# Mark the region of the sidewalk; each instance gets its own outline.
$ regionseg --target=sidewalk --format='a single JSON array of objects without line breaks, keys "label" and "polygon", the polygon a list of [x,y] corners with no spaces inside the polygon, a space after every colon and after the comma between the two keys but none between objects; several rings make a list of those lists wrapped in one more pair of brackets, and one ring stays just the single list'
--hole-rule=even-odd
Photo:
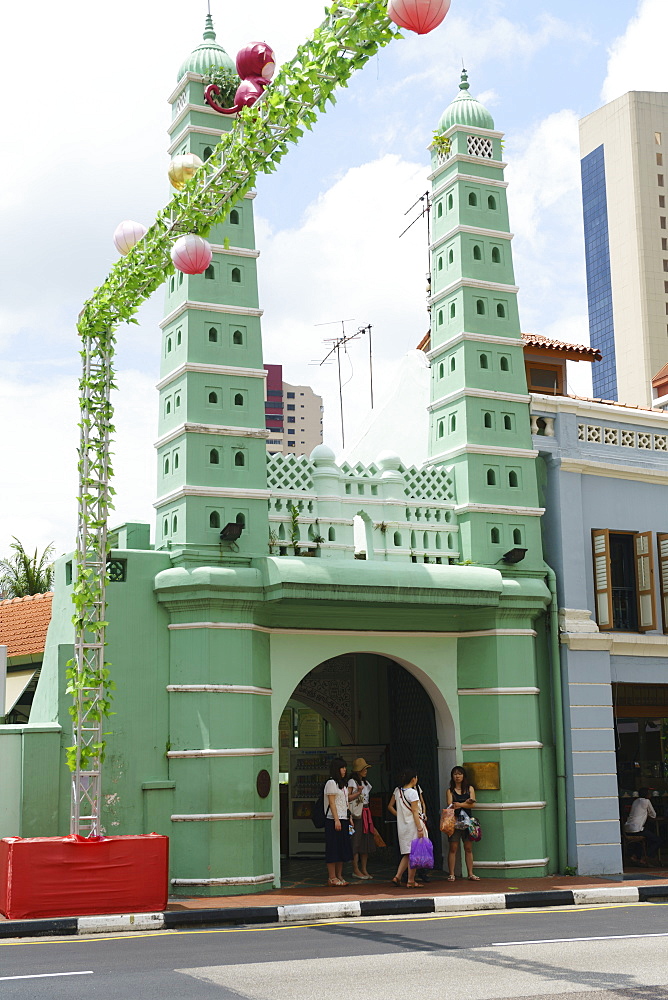
[{"label": "sidewalk", "polygon": [[251,894],[221,897],[171,899],[165,912],[10,921],[0,916],[0,938],[7,938],[158,930],[176,928],[279,923],[362,917],[454,912],[530,907],[610,904],[668,900],[668,871],[657,869],[628,873],[622,881],[599,878],[558,876],[532,879],[483,879],[473,882],[459,878],[453,883],[435,875],[425,887],[408,889],[384,881],[356,882],[346,887],[330,888],[325,885],[299,885]]}]

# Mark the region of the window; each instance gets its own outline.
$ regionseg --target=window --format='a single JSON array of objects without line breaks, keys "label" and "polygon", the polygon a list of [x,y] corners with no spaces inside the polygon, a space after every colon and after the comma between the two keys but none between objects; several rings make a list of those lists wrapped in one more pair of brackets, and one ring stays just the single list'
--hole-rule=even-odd
[{"label": "window", "polygon": [[512,430],[512,418],[510,414],[505,414],[503,419],[504,425],[504,430]]},{"label": "window", "polygon": [[450,192],[447,197],[447,207],[448,211],[452,210],[453,208],[453,194],[454,193]]},{"label": "window", "polygon": [[234,283],[241,283],[241,270],[237,267],[233,267],[231,273],[231,281]]},{"label": "window", "polygon": [[658,174],[657,177],[657,182],[658,186],[664,186],[664,175],[662,174]]},{"label": "window", "polygon": [[216,392],[210,392],[208,395],[208,400],[209,404],[213,404],[214,405],[218,403],[218,397]]},{"label": "window", "polygon": [[500,358],[500,370],[506,372],[510,371],[510,360],[508,356],[502,355]]},{"label": "window", "polygon": [[503,303],[497,303],[496,310],[497,318],[505,318],[506,315],[505,306]]},{"label": "window", "polygon": [[[168,337],[166,341],[166,354],[171,353],[172,349],[172,341],[171,337]],[[666,269],[664,265],[664,270]]]},{"label": "window", "polygon": [[490,540],[492,544],[500,544],[500,531],[498,527],[492,527],[490,533]]},{"label": "window", "polygon": [[213,264],[210,264],[206,269],[204,273],[205,279],[210,280],[215,280],[215,269]]},{"label": "window", "polygon": [[501,251],[499,247],[493,247],[491,253],[491,259],[493,263],[501,263]]},{"label": "window", "polygon": [[490,468],[486,472],[486,479],[487,485],[492,486],[496,486],[496,475],[495,470]]},{"label": "window", "polygon": [[483,299],[477,299],[476,302],[476,315],[485,315],[485,304]]},{"label": "window", "polygon": [[508,476],[508,483],[509,487],[514,488],[518,488],[519,484],[517,471],[513,470],[510,470]]},{"label": "window", "polygon": [[438,375],[439,379],[442,379],[444,376],[444,365],[445,364],[441,363],[439,364]]},{"label": "window", "polygon": [[218,343],[218,330],[214,327],[210,327],[208,333],[208,339],[210,343]]},{"label": "window", "polygon": [[661,208],[665,208],[665,196],[663,195],[659,195],[658,202],[659,200],[659,207]]},{"label": "window", "polygon": [[473,259],[477,261],[482,261],[482,249],[480,245],[476,244],[473,247]]},{"label": "window", "polygon": [[496,198],[492,195],[489,195],[487,201],[488,205],[488,209],[493,211],[496,210],[497,206]]},{"label": "window", "polygon": [[489,355],[483,353],[479,355],[479,367],[482,369],[489,369]]},{"label": "window", "polygon": [[175,451],[173,457],[173,469],[176,471],[179,467],[179,455],[178,451]]},{"label": "window", "polygon": [[454,262],[454,249],[450,248],[448,252],[448,264],[453,264]]},{"label": "window", "polygon": [[483,424],[486,429],[491,429],[493,425],[492,420],[492,412],[485,412],[483,419]]},{"label": "window", "polygon": [[[295,411],[296,407],[296,404],[286,404],[286,407],[288,411]],[[293,393],[293,397],[294,399],[294,395]]]},{"label": "window", "polygon": [[449,423],[449,429],[450,433],[456,432],[456,414],[450,414]]},{"label": "window", "polygon": [[437,218],[441,218],[443,214],[443,209],[442,202],[439,201],[438,205],[437,206]]},{"label": "window", "polygon": [[165,414],[168,415],[171,413],[171,400],[167,398],[165,405]]},{"label": "window", "polygon": [[328,530],[328,542],[332,542],[336,541],[336,533],[335,528],[330,526]]},{"label": "window", "polygon": [[531,363],[527,365],[527,378],[528,388],[530,392],[534,392],[551,395],[561,395],[563,392],[562,381],[563,376],[562,369],[555,366],[553,367],[536,363]]},{"label": "window", "polygon": [[216,465],[220,464],[220,460],[219,451],[216,449],[210,449],[209,454],[209,464]]},{"label": "window", "polygon": [[667,228],[666,225],[666,217],[662,216],[661,218],[660,216],[660,228],[665,230]]},{"label": "window", "polygon": [[474,192],[470,192],[468,196],[468,202],[469,206],[473,207],[477,207],[478,203],[477,194]]},{"label": "window", "polygon": [[657,153],[656,156],[656,162],[658,166],[662,166],[663,164],[663,156],[661,153]]},{"label": "window", "polygon": [[[288,435],[293,435],[296,433],[296,429],[292,428],[288,429]],[[295,419],[293,418],[292,418],[293,420]]]},{"label": "window", "polygon": [[234,345],[243,345],[243,335],[241,331],[237,330],[234,331],[232,340]]},{"label": "window", "polygon": [[178,286],[181,286],[183,282],[184,278],[184,273],[181,271],[179,271],[178,278]]},{"label": "window", "polygon": [[456,304],[454,301],[450,303],[449,310],[449,314],[451,319],[454,319],[456,314]]},{"label": "window", "polygon": [[234,396],[234,405],[242,407],[244,404],[244,398],[242,393],[236,393]]},{"label": "window", "polygon": [[178,518],[176,514],[174,514],[172,520],[172,529],[173,533],[176,533],[178,528]]},{"label": "window", "polygon": [[220,514],[216,511],[212,511],[209,516],[209,527],[217,529],[221,528],[220,527]]},{"label": "window", "polygon": [[296,442],[291,440],[287,442],[288,447],[294,447]]},{"label": "window", "polygon": [[[654,591],[654,567],[651,532],[614,532],[607,529],[593,529],[592,534],[596,617],[600,630],[647,631],[656,629],[656,615]],[[659,535],[659,551],[661,555],[661,539],[666,536]]]},{"label": "window", "polygon": [[169,457],[166,457],[164,460],[163,471],[164,475],[168,475],[170,470],[170,466]]},{"label": "window", "polygon": [[175,404],[176,408],[179,408],[181,404],[181,397],[178,393],[175,397]]},{"label": "window", "polygon": [[182,333],[181,329],[178,329],[176,333],[176,346],[181,346],[182,340]]},{"label": "window", "polygon": [[240,511],[235,518],[235,522],[243,528],[247,527],[246,526],[246,520],[245,515]]},{"label": "window", "polygon": [[243,451],[237,451],[234,455],[234,463],[235,467],[245,467],[245,456]]},{"label": "window", "polygon": [[173,275],[170,279],[170,293],[173,293],[175,288],[175,279]]},{"label": "window", "polygon": [[444,319],[442,310],[438,310],[438,324],[442,326]]},{"label": "window", "polygon": [[230,213],[229,220],[231,225],[240,225],[240,217],[238,209],[233,209]]},{"label": "window", "polygon": [[456,359],[454,355],[450,359],[450,371],[454,373],[456,366]]},{"label": "window", "polygon": [[290,423],[295,423],[296,421],[296,417],[294,416],[288,416],[287,418],[287,422]]},{"label": "window", "polygon": [[521,529],[515,528],[513,531],[513,545],[522,545],[522,536]]},{"label": "window", "polygon": [[441,438],[444,436],[444,423],[441,419],[438,424],[438,437]]},{"label": "window", "polygon": [[443,267],[443,260],[442,256],[438,256],[437,267],[440,272],[441,271]]},{"label": "window", "polygon": [[164,536],[168,535],[169,529],[169,522],[167,518],[165,518],[163,522],[163,534]]},{"label": "window", "polygon": [[399,531],[395,531],[393,537],[394,547],[402,547],[402,536]]},{"label": "window", "polygon": [[210,146],[205,146],[202,152],[203,161],[208,160],[211,156],[214,150]]},{"label": "window", "polygon": [[288,392],[287,391],[286,396],[288,399],[294,399],[295,397],[295,393],[293,392]]}]

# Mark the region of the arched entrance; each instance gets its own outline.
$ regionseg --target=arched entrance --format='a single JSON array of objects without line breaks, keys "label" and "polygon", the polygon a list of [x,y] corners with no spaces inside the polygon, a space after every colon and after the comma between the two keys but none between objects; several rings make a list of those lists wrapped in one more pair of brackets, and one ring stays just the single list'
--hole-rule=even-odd
[{"label": "arched entrance", "polygon": [[[329,760],[338,753],[351,765],[355,757],[364,756],[371,765],[369,777],[373,785],[371,806],[376,826],[392,850],[396,841],[395,821],[386,809],[399,770],[408,765],[416,767],[427,805],[431,830],[437,830],[443,780],[439,775],[439,728],[432,698],[419,679],[396,659],[374,652],[350,652],[324,660],[307,673],[293,691],[279,721],[279,766],[282,855],[297,858],[320,857],[324,850],[324,834],[314,827],[310,819],[310,807],[326,780]],[[440,865],[440,836],[434,836],[436,863]]]}]

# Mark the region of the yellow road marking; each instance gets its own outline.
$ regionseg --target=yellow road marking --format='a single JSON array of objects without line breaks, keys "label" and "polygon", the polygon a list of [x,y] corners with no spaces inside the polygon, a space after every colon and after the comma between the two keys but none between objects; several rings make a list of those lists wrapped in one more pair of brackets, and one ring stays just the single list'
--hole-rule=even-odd
[{"label": "yellow road marking", "polygon": [[589,906],[578,905],[557,907],[524,908],[444,913],[412,917],[408,914],[397,917],[354,918],[344,917],[329,921],[300,922],[281,924],[277,923],[261,927],[239,927],[202,929],[194,930],[177,928],[143,933],[129,931],[115,936],[102,934],[83,936],[74,935],[63,938],[39,938],[23,941],[0,941],[0,947],[21,946],[40,944],[79,944],[100,941],[132,940],[160,936],[216,934],[261,933],[276,931],[291,931],[305,929],[354,924],[402,923],[407,922],[417,923],[470,918],[510,916],[529,913],[544,915],[552,914],[556,911],[575,913],[641,906],[668,905],[645,902],[638,903],[596,904]]}]

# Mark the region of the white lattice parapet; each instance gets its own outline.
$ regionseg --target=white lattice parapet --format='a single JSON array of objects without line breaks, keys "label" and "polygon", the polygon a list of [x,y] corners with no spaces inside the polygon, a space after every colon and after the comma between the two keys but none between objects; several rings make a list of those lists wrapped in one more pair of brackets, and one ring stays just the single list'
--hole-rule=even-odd
[{"label": "white lattice parapet", "polygon": [[459,558],[458,531],[454,509],[456,498],[452,473],[447,468],[404,466],[396,455],[385,453],[369,466],[358,463],[337,465],[330,449],[322,445],[316,448],[310,457],[274,454],[268,457],[270,550],[283,554],[314,554],[321,557],[358,558],[446,563]]}]

